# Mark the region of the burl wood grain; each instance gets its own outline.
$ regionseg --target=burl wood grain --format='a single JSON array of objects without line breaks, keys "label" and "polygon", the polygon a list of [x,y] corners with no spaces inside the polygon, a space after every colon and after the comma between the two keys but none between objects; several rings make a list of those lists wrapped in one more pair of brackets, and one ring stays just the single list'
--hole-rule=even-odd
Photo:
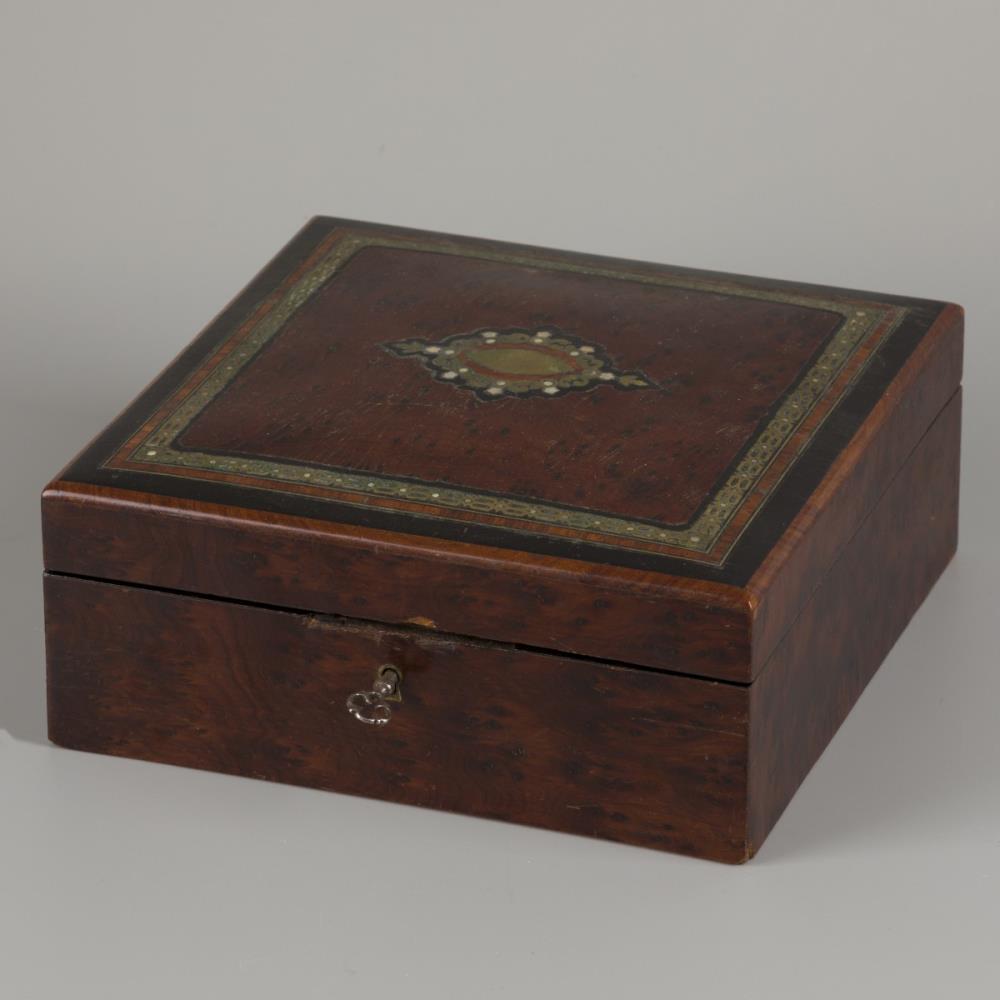
[{"label": "burl wood grain", "polygon": [[[956,545],[961,394],[956,395],[931,427],[752,685],[725,684],[490,643],[55,575],[45,578],[50,737],[64,746],[293,783],[523,823],[730,862],[742,862],[755,852],[950,558]],[[376,666],[388,660],[402,667],[404,699],[388,728],[372,730],[351,719],[342,705],[349,692],[370,686]]]},{"label": "burl wood grain", "polygon": [[[46,577],[50,738],[63,746],[256,777],[484,816],[729,861],[741,861],[745,853],[747,691],[743,688],[493,645],[52,575]],[[403,669],[403,700],[386,728],[367,727],[350,717],[343,704],[350,693],[371,687],[376,666],[389,660]]]},{"label": "burl wood grain", "polygon": [[737,587],[609,566],[593,567],[572,561],[290,517],[61,482],[49,488],[43,497],[45,562],[49,570],[393,623],[421,620],[439,631],[527,645],[723,679],[745,679],[750,659],[750,613],[745,594]]},{"label": "burl wood grain", "polygon": [[[948,306],[883,395],[851,442],[821,482],[747,584],[747,591],[753,611],[752,677],[756,676],[827,572],[879,501],[930,425],[952,397],[962,378],[964,314],[958,306]],[[898,544],[910,544],[902,525],[890,529],[899,535]],[[955,455],[941,458],[956,461],[961,441],[954,440]],[[890,590],[881,598],[891,604],[895,598]]]},{"label": "burl wood grain", "polygon": [[760,677],[750,687],[749,849],[756,851],[955,552],[957,546],[961,417],[960,390],[939,416],[869,518],[860,529],[777,648]]},{"label": "burl wood grain", "polygon": [[[841,321],[839,314],[818,309],[439,253],[372,247],[359,251],[327,286],[285,326],[263,354],[199,415],[180,440],[183,447],[206,452],[294,461],[440,483],[673,524],[688,523],[777,400],[794,383]],[[544,328],[552,325],[606,349],[620,369],[643,371],[654,387],[643,391],[620,391],[608,386],[559,398],[496,399],[485,404],[467,391],[434,380],[415,359],[392,356],[377,345],[418,337],[430,340],[490,328]]]},{"label": "burl wood grain", "polygon": [[962,311],[949,307],[931,329],[750,582],[741,586],[348,525],[58,480],[42,495],[45,561],[48,570],[394,623],[421,618],[440,631],[524,644],[664,670],[744,683],[755,678],[822,578],[879,499],[959,382],[962,362]]}]

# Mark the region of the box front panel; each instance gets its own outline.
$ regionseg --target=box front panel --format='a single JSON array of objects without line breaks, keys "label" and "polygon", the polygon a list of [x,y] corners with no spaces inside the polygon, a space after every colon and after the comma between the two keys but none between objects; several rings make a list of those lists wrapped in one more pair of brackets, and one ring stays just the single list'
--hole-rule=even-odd
[{"label": "box front panel", "polygon": [[[50,574],[46,579],[50,738],[63,746],[298,784],[534,825],[727,861],[745,860],[747,688],[403,629],[394,629]],[[385,725],[368,724],[346,707],[351,693],[371,691],[383,664],[392,664],[401,677],[395,697],[354,700],[355,713],[389,718]]]}]

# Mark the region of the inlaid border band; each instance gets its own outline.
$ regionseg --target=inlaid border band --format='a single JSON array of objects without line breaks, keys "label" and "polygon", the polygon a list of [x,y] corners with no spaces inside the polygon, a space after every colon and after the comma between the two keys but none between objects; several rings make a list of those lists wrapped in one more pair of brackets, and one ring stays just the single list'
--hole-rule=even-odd
[{"label": "inlaid border band", "polygon": [[[907,311],[903,307],[865,301],[836,300],[803,292],[757,288],[723,280],[592,264],[527,252],[507,252],[451,239],[413,239],[342,230],[327,252],[237,332],[225,340],[141,430],[103,464],[108,468],[127,468],[171,476],[216,478],[271,490],[308,494],[358,506],[377,506],[460,520],[477,520],[528,531],[548,528],[562,535],[612,547],[639,548],[720,565],[756,511],[761,508],[793,461],[762,492],[757,489],[791,440],[808,425],[808,437],[795,445],[800,454],[838,400],[863,372],[878,345],[898,326]],[[452,255],[785,304],[836,313],[842,318],[836,332],[739,458],[734,468],[689,525],[679,526],[625,518],[609,513],[475,491],[450,484],[435,484],[353,470],[185,450],[176,443],[190,425],[326,283],[337,276],[356,253],[370,247]],[[748,515],[738,532],[727,532],[740,512]],[[753,512],[745,510],[753,496]]]}]

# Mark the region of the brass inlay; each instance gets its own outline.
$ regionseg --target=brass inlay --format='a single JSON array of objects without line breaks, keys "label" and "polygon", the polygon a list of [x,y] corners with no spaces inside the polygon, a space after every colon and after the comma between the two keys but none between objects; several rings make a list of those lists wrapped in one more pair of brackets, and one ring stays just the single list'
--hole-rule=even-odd
[{"label": "brass inlay", "polygon": [[[872,340],[871,349],[854,378],[868,365],[876,347],[901,321],[906,309],[882,303],[841,301],[805,292],[754,287],[722,279],[597,265],[522,251],[501,251],[444,238],[432,241],[349,232],[254,324],[237,348],[211,367],[201,381],[185,397],[125,459],[129,462],[157,466],[167,475],[183,475],[186,468],[266,480],[278,491],[283,484],[302,484],[357,496],[359,506],[381,497],[420,503],[446,518],[451,511],[480,513],[582,531],[602,538],[605,545],[635,539],[707,554],[796,430],[803,424],[861,346]],[[457,487],[437,486],[363,472],[311,467],[296,463],[213,455],[174,447],[177,438],[295,314],[355,253],[368,247],[447,254],[525,266],[800,306],[834,312],[843,317],[838,331],[746,451],[730,475],[691,525],[681,528],[534,501],[493,496]]]},{"label": "brass inlay", "polygon": [[513,348],[474,348],[466,352],[466,358],[479,364],[490,373],[499,376],[511,374],[540,377],[545,375],[562,374],[576,370],[567,359],[548,355],[539,350],[511,347]]},{"label": "brass inlay", "polygon": [[640,372],[622,372],[615,368],[602,347],[579,340],[551,326],[531,331],[522,329],[495,330],[489,329],[453,336],[439,342],[412,339],[383,345],[393,354],[418,359],[437,380],[472,391],[481,399],[496,400],[510,396],[520,397],[529,396],[555,397],[574,390],[588,390],[604,384],[627,389],[652,387],[652,382]]}]

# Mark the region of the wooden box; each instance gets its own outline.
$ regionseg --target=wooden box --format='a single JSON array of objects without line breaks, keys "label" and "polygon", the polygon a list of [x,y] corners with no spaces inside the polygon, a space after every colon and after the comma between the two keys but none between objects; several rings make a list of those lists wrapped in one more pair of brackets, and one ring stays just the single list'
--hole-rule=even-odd
[{"label": "wooden box", "polygon": [[731,862],[752,857],[953,553],[957,536],[962,310],[948,304],[588,256],[318,217],[307,225],[191,346],[43,492],[50,739],[61,746],[252,776],[546,827]]}]

